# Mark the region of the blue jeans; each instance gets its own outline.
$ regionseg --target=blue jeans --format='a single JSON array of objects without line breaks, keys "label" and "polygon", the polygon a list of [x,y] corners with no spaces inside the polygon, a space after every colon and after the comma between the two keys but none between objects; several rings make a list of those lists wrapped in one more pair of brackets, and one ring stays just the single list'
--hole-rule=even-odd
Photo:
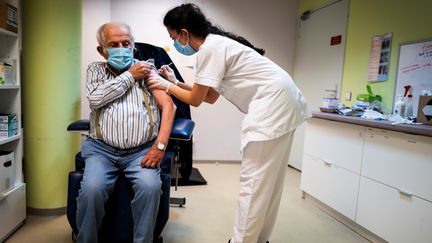
[{"label": "blue jeans", "polygon": [[77,217],[76,221],[79,232],[77,238],[77,243],[97,243],[97,233],[102,224],[102,220],[105,213],[104,205],[113,189],[119,171],[123,171],[125,175],[131,182],[133,189],[135,195],[131,203],[132,213],[134,228],[134,243],[149,243],[153,242],[153,232],[155,225],[161,192],[160,168],[150,169],[141,167],[141,161],[150,149],[151,145],[127,150],[119,150],[92,138],[88,138],[82,143],[81,153],[86,162],[83,179],[77,200]]}]

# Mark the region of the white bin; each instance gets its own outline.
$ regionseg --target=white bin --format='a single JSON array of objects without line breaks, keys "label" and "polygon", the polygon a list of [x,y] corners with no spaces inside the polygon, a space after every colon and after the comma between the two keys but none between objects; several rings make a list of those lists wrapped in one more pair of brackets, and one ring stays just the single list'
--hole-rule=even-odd
[{"label": "white bin", "polygon": [[0,151],[0,193],[3,193],[9,190],[14,187],[15,181],[15,167],[14,156],[14,152],[12,152]]}]

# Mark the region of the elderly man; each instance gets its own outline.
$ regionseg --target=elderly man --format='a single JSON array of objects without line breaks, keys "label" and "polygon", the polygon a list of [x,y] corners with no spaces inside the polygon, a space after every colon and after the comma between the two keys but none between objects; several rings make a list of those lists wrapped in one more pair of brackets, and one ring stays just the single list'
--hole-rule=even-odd
[{"label": "elderly man", "polygon": [[131,181],[135,195],[131,205],[134,225],[134,242],[152,242],[153,232],[157,214],[161,192],[160,170],[159,165],[162,160],[172,126],[176,108],[171,99],[164,91],[151,91],[145,86],[144,81],[153,71],[152,65],[133,59],[134,40],[129,26],[121,23],[108,23],[101,26],[97,33],[98,51],[107,61],[90,63],[87,72],[87,96],[91,107],[90,122],[91,126],[90,137],[83,142],[81,151],[86,163],[83,179],[77,200],[77,225],[79,232],[77,238],[78,243],[88,242],[97,243],[97,232],[101,225],[104,214],[104,204],[112,190],[119,171],[123,171],[126,177]]}]

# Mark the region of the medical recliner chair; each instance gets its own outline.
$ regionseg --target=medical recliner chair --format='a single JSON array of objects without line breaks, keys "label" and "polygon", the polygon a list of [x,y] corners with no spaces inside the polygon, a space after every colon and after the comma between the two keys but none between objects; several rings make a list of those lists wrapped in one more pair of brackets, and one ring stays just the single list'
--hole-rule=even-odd
[{"label": "medical recliner chair", "polygon": [[[106,213],[103,220],[102,226],[98,233],[99,242],[108,243],[128,243],[133,242],[133,226],[130,202],[133,198],[134,194],[130,183],[122,173],[120,173],[115,183],[113,191],[105,205],[105,209]],[[192,120],[179,118],[174,120],[174,122],[169,141],[168,147],[160,166],[161,170],[162,192],[158,214],[154,231],[154,243],[163,243],[161,233],[168,219],[170,202],[181,205],[185,203],[185,198],[170,198],[171,174],[172,167],[178,163],[179,148],[178,143],[181,141],[190,140],[192,136],[192,132],[195,124]],[[85,163],[79,151],[76,156],[76,165],[75,171],[69,172],[67,210],[67,218],[72,229],[72,239],[78,234],[76,223],[77,198],[85,167]],[[90,127],[89,120],[79,120],[69,125],[68,131],[88,131]]]},{"label": "medical recliner chair", "polygon": [[[191,118],[189,105],[182,102],[174,97],[172,98],[177,107],[175,119],[167,150],[160,166],[161,170],[162,192],[156,224],[154,231],[154,242],[162,243],[161,233],[168,219],[170,204],[176,204],[181,206],[186,203],[185,198],[170,198],[171,176],[171,172],[175,167],[175,173],[180,172],[182,179],[188,179],[191,173],[192,165],[192,132],[194,127],[194,123]],[[102,226],[98,233],[100,242],[119,243],[128,243],[132,242],[133,234],[133,228],[132,217],[130,207],[130,202],[133,197],[133,191],[129,182],[122,173],[120,174],[115,184],[113,191],[105,205],[106,212]],[[76,226],[76,202],[85,166],[85,162],[78,152],[75,159],[75,170],[69,173],[68,197],[67,208],[67,217],[72,229],[72,238],[79,232]],[[174,71],[178,80],[184,82],[180,74],[168,55],[162,48],[148,44],[135,42],[135,58],[141,60],[154,59],[154,64],[158,68],[165,64],[171,64],[170,66]],[[72,123],[68,128],[69,131],[88,131],[90,127],[88,120],[82,120]]]}]

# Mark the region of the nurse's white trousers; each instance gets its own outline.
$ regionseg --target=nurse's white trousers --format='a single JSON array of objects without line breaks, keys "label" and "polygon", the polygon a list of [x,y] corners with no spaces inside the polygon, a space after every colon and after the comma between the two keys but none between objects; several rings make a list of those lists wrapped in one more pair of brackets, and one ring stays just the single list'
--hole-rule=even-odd
[{"label": "nurse's white trousers", "polygon": [[265,243],[269,238],[275,223],[280,203],[289,156],[293,139],[294,131],[277,138],[267,141],[259,141],[249,142],[243,151],[243,159],[241,164],[240,179],[240,191],[234,225],[233,237],[230,243]]}]

